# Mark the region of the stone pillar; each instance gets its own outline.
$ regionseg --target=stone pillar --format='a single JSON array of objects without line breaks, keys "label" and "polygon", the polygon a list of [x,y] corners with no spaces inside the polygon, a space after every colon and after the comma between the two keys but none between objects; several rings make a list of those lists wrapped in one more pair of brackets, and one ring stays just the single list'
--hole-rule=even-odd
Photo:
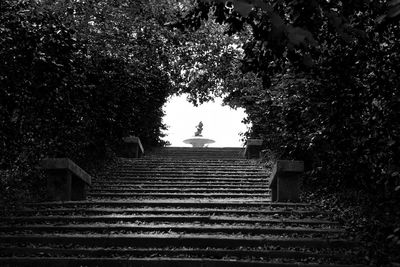
[{"label": "stone pillar", "polygon": [[46,175],[47,173],[47,184],[48,194],[50,199],[56,201],[67,201],[71,200],[71,191],[72,175],[70,171],[66,169],[54,169],[50,170],[47,170]]},{"label": "stone pillar", "polygon": [[260,158],[260,154],[262,147],[263,140],[261,139],[249,139],[246,141],[245,156],[248,159],[256,158]]},{"label": "stone pillar", "polygon": [[295,202],[299,201],[301,182],[301,175],[304,171],[304,162],[302,161],[278,160],[275,164],[273,168],[272,177],[270,188],[272,191],[272,201],[284,202],[287,201],[291,202]]},{"label": "stone pillar", "polygon": [[122,155],[123,157],[132,158],[139,158],[144,154],[144,150],[140,140],[138,137],[133,136],[123,137],[124,145],[124,146],[122,149]]},{"label": "stone pillar", "polygon": [[71,182],[71,200],[86,200],[86,195],[88,188],[88,184],[84,181],[80,179],[77,177],[76,176],[74,180],[74,177]]},{"label": "stone pillar", "polygon": [[91,184],[91,176],[88,174],[68,158],[48,158],[41,161],[41,168],[45,170],[47,177],[47,185],[49,198],[54,201],[86,200],[86,193],[88,188]]}]

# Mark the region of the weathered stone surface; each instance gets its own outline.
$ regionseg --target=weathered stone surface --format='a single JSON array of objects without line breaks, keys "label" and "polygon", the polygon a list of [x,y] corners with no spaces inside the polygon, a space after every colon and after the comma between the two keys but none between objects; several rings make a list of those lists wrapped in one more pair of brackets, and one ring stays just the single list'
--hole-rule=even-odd
[{"label": "weathered stone surface", "polygon": [[261,146],[263,142],[263,140],[261,139],[248,139],[246,143],[246,145],[255,146]]},{"label": "weathered stone surface", "polygon": [[42,168],[48,170],[68,170],[74,174],[76,176],[77,176],[86,183],[90,185],[91,183],[91,176],[76,164],[74,162],[67,158],[49,158],[42,160],[41,165]]},{"label": "weathered stone surface", "polygon": [[300,173],[304,171],[304,163],[303,161],[285,160],[278,160],[274,166],[273,171],[273,175],[276,173],[284,173],[291,172]]},{"label": "weathered stone surface", "polygon": [[124,147],[122,147],[121,152],[121,153],[123,157],[132,158],[137,158],[141,157],[144,153],[144,149],[139,138],[134,136],[123,137],[124,145]]},{"label": "weathered stone surface", "polygon": [[91,176],[82,169],[68,158],[50,158],[44,159],[41,163],[41,167],[46,170],[47,178],[47,183],[48,193],[51,200],[58,201],[81,200],[87,199],[86,198],[87,185],[91,185]]},{"label": "weathered stone surface", "polygon": [[[216,266],[325,267],[348,267],[357,265],[335,265],[335,263],[356,263],[357,259],[348,260],[352,255],[355,242],[344,239],[345,232],[338,223],[330,221],[328,215],[308,203],[271,202],[268,194],[269,172],[261,167],[258,160],[243,159],[243,151],[239,148],[198,149],[188,148],[164,148],[153,156],[154,150],[141,159],[120,158],[106,169],[96,175],[88,200],[28,203],[23,212],[15,211],[0,218],[0,266],[11,266],[130,266]],[[68,189],[56,195],[80,193],[74,187],[73,174],[67,169],[57,169],[47,171],[64,172],[66,179],[50,181],[55,184],[60,183]],[[280,162],[274,173],[286,175],[297,174],[304,166],[295,162]],[[59,197],[60,201],[69,197]]]},{"label": "weathered stone surface", "polygon": [[304,162],[300,161],[278,160],[275,164],[273,168],[272,174],[272,178],[270,183],[270,187],[272,190],[272,201],[290,201],[294,202],[299,200],[301,182],[301,175],[304,171]]},{"label": "weathered stone surface", "polygon": [[248,139],[246,142],[246,146],[244,154],[245,154],[245,157],[249,159],[254,158],[259,158],[262,146],[263,140],[261,139]]},{"label": "weathered stone surface", "polygon": [[51,200],[58,201],[66,201],[71,200],[71,187],[72,173],[69,171],[65,169],[59,169],[57,170],[51,170],[47,171],[47,186],[49,197]]}]

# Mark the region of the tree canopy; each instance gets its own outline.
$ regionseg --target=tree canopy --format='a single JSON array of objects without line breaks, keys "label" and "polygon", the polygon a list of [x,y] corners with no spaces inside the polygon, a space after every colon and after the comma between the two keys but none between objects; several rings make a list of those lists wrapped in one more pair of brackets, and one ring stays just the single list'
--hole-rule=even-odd
[{"label": "tree canopy", "polygon": [[168,97],[174,92],[171,77],[173,70],[169,63],[172,44],[170,31],[162,25],[181,8],[172,5],[156,9],[154,3],[147,1],[51,1],[17,1],[7,0],[0,3],[0,129],[0,162],[3,197],[19,197],[25,194],[24,188],[29,186],[36,179],[32,179],[38,160],[47,156],[69,157],[78,162],[87,162],[94,157],[101,157],[108,150],[117,148],[122,137],[131,134],[139,136],[145,146],[161,145],[162,130],[166,127],[162,124],[163,111],[162,107]]},{"label": "tree canopy", "polygon": [[[83,161],[117,147],[123,136],[131,134],[140,136],[145,146],[162,145],[162,106],[171,95],[187,93],[194,105],[224,95],[225,102],[233,107],[244,107],[253,126],[246,136],[265,139],[265,148],[270,150],[279,158],[304,159],[308,172],[308,182],[329,188],[360,188],[388,207],[395,207],[400,201],[400,121],[400,93],[398,89],[400,68],[399,34],[400,2],[396,0],[387,1],[341,0],[320,1],[286,0],[200,0],[195,2],[187,0],[134,0],[70,0],[25,0],[21,1],[5,0],[0,2],[0,146],[1,189],[8,190],[8,196],[18,196],[11,188],[23,193],[21,184],[28,185],[38,160],[46,156],[64,156]],[[379,230],[395,249],[399,244],[400,225],[389,217],[400,218],[399,212],[389,208],[390,215],[378,213],[379,220],[391,226]],[[378,227],[370,223],[371,232]]]},{"label": "tree canopy", "polygon": [[[399,19],[400,8],[399,1],[365,1],[361,0],[345,1],[271,1],[251,0],[217,1],[202,1],[179,23],[188,28],[198,27],[200,21],[214,16],[216,21],[224,25],[227,34],[237,35],[243,32],[251,37],[243,41],[243,56],[240,61],[240,71],[256,75],[262,82],[261,86],[244,86],[227,91],[226,103],[246,108],[248,116],[247,120],[252,123],[252,129],[246,136],[265,139],[265,148],[271,150],[279,158],[305,159],[308,172],[307,181],[315,184],[320,188],[335,188],[339,190],[350,188],[362,190],[377,201],[372,206],[389,212],[377,212],[372,215],[386,227],[382,228],[370,221],[369,229],[378,233],[380,242],[391,244],[391,249],[395,249],[399,239],[399,223],[393,223],[392,217],[399,218],[400,214],[395,208],[400,199],[400,167],[399,163],[400,141],[399,123],[400,105],[399,76],[400,70]],[[386,260],[381,249],[374,249],[375,259]]]}]

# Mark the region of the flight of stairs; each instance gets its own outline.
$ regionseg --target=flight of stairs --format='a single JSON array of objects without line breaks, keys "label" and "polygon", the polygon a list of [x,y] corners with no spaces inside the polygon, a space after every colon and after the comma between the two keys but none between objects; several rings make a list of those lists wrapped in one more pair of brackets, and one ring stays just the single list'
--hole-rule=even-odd
[{"label": "flight of stairs", "polygon": [[356,244],[346,239],[346,232],[335,222],[328,220],[329,215],[306,203],[271,203],[268,186],[269,170],[264,169],[258,161],[243,159],[241,148],[162,148],[141,159],[130,159],[120,158],[116,164],[94,179],[88,201],[31,203],[22,211],[0,219],[0,266],[188,266],[192,267],[225,266],[263,266],[270,267],[289,266],[356,266],[357,258],[353,249]]}]

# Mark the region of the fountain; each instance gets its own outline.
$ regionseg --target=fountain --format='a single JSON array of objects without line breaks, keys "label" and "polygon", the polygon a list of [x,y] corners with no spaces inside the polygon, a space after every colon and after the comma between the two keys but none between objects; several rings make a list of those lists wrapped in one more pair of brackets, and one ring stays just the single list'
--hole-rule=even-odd
[{"label": "fountain", "polygon": [[207,144],[214,143],[215,141],[211,139],[205,138],[203,138],[201,134],[203,130],[203,124],[200,120],[200,122],[196,127],[196,131],[193,138],[190,138],[183,141],[184,143],[193,145],[191,146],[194,147],[198,147],[196,148],[203,147]]}]

